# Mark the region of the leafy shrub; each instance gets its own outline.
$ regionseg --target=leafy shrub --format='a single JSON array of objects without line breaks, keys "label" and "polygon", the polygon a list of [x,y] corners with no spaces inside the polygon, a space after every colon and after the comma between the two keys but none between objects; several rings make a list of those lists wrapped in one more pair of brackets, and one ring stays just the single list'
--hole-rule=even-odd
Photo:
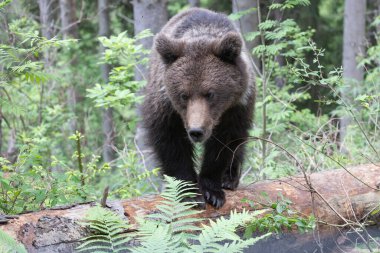
[{"label": "leafy shrub", "polygon": [[[280,233],[286,229],[290,231],[294,228],[298,228],[301,233],[312,231],[316,225],[316,221],[314,216],[310,216],[305,218],[301,217],[296,211],[290,209],[289,206],[292,202],[280,195],[276,202],[272,202],[264,192],[263,196],[267,203],[260,203],[260,205],[268,208],[272,211],[259,218],[252,220],[246,227],[244,236],[247,238],[250,238],[254,232],[269,232]],[[243,201],[249,204],[253,209],[255,205],[251,200],[244,199]]]}]

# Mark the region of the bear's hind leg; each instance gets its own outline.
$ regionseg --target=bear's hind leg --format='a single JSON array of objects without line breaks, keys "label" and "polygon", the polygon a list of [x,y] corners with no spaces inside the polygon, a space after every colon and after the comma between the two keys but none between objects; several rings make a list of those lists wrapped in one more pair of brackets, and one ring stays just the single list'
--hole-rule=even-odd
[{"label": "bear's hind leg", "polygon": [[222,183],[222,188],[225,189],[230,190],[234,190],[238,187],[241,175],[241,166],[244,156],[244,148],[242,143],[240,139],[237,142],[238,145],[233,145],[234,150],[233,154],[232,163],[229,164],[226,169],[223,176]]}]

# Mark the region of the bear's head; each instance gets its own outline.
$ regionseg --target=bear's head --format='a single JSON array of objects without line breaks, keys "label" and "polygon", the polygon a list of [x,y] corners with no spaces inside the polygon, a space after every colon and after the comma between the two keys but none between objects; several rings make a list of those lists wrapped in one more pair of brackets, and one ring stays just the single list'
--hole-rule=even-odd
[{"label": "bear's head", "polygon": [[222,39],[208,38],[198,38],[185,41],[181,39],[177,39],[169,38],[163,34],[159,34],[155,41],[155,49],[159,54],[165,66],[164,81],[165,89],[175,110],[180,114],[191,141],[196,142],[202,142],[208,139],[212,134],[213,129],[219,122],[221,117],[226,110],[240,101],[246,89],[246,85],[243,81],[244,64],[241,58],[242,40],[239,34],[235,32],[230,32],[224,35]]}]

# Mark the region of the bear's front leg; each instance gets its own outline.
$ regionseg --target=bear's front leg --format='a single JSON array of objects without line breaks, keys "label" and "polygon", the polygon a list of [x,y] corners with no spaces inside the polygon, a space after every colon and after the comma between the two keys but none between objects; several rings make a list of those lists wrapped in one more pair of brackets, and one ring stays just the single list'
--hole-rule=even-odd
[{"label": "bear's front leg", "polygon": [[[193,146],[188,138],[180,116],[174,112],[171,112],[170,108],[166,108],[162,110],[165,114],[155,113],[143,122],[148,134],[148,141],[151,147],[153,148],[156,155],[163,174],[185,181],[191,182],[197,185],[197,176],[194,169],[193,158]],[[197,202],[197,204],[200,208],[204,208],[204,201],[202,195],[200,195],[198,191],[194,190],[194,194],[199,194],[194,198],[187,198],[183,200],[185,201]],[[148,114],[153,110],[146,106],[145,114]]]},{"label": "bear's front leg", "polygon": [[163,174],[185,181],[188,181],[197,184],[197,176],[194,169],[193,158],[193,147],[187,136],[187,134],[179,115],[174,113],[164,120],[156,121],[153,127],[148,129],[151,143],[161,166]]},{"label": "bear's front leg", "polygon": [[219,208],[223,206],[225,202],[225,194],[221,188],[235,190],[238,186],[241,173],[241,168],[240,168],[244,158],[244,142],[246,141],[248,134],[248,130],[251,126],[249,111],[242,107],[238,106],[230,109],[224,114],[219,125],[214,130],[212,135],[205,145],[205,152],[202,166],[198,181],[199,182],[199,186],[206,202],[217,208]]}]

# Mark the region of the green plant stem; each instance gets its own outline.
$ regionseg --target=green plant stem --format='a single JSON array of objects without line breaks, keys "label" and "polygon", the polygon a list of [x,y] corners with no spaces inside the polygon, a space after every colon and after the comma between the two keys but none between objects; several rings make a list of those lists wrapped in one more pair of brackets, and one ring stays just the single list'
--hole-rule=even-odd
[{"label": "green plant stem", "polygon": [[[331,85],[327,84],[326,86],[331,89],[334,93],[340,100],[345,108],[351,115],[355,122],[359,127],[360,130],[364,136],[367,142],[370,146],[371,148],[377,156],[378,157],[380,157],[380,155],[376,149],[373,145],[363,128],[361,124],[357,118],[355,114],[351,108],[345,100],[335,88]],[[321,64],[319,60],[319,55],[316,50],[315,46],[309,42],[310,47],[311,46],[314,53],[315,58],[319,67]],[[320,70],[319,72],[319,76],[322,81],[323,77],[324,79],[323,74]],[[375,130],[376,132],[376,127]]]},{"label": "green plant stem", "polygon": [[[262,122],[263,126],[262,131],[262,138],[264,139],[266,138],[267,118],[266,113],[267,115],[266,108],[267,84],[267,80],[265,64],[265,60],[264,55],[261,57],[262,69],[262,79],[261,77],[263,88],[263,97]],[[262,140],[262,169],[266,168],[265,167],[267,154],[266,153],[266,142]],[[261,19],[261,15],[260,0],[257,0],[258,23],[261,24],[262,20]],[[265,42],[264,33],[262,29],[260,29],[260,34],[261,42],[265,47]]]},{"label": "green plant stem", "polygon": [[81,185],[84,186],[85,184],[85,182],[83,172],[82,154],[81,151],[80,136],[77,132],[77,140],[76,138],[77,144],[77,158],[79,171],[81,175],[80,176]]}]

